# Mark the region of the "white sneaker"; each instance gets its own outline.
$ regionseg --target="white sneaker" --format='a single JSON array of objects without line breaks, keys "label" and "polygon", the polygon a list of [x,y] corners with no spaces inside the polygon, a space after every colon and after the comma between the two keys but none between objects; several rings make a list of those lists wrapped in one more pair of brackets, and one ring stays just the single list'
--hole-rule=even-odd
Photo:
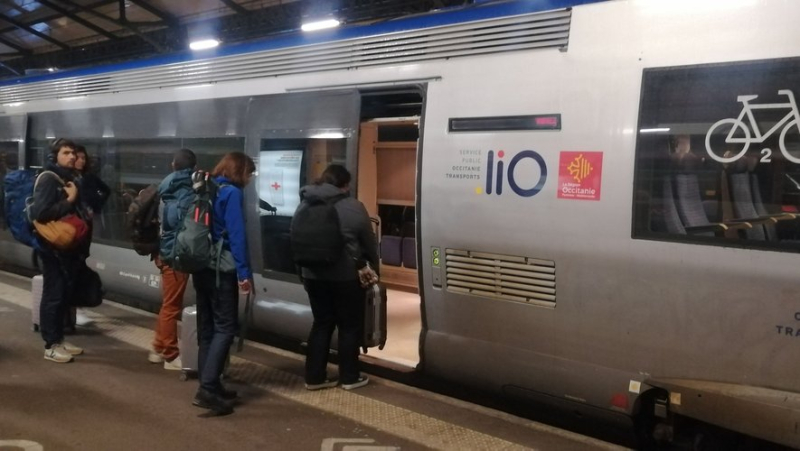
[{"label": "white sneaker", "polygon": [[67,352],[61,345],[54,345],[49,349],[45,349],[44,358],[47,360],[53,361],[57,363],[67,363],[72,361],[73,359],[72,355]]},{"label": "white sneaker", "polygon": [[80,310],[77,310],[76,315],[75,324],[78,326],[86,326],[93,323],[93,320],[90,318]]},{"label": "white sneaker", "polygon": [[150,363],[157,364],[164,362],[164,360],[161,354],[151,350],[148,355],[148,360]]},{"label": "white sneaker", "polygon": [[164,369],[167,370],[178,370],[178,371],[183,369],[181,359],[180,357],[177,357],[171,361],[164,361]]},{"label": "white sneaker", "polygon": [[67,342],[63,342],[58,345],[64,350],[64,351],[73,356],[81,355],[85,351],[81,348],[77,346]]}]

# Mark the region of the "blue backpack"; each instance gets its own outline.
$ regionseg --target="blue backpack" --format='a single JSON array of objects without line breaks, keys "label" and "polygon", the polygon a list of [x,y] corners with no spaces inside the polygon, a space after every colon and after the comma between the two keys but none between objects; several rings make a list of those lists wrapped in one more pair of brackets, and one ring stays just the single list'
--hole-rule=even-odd
[{"label": "blue backpack", "polygon": [[17,170],[7,174],[4,179],[4,213],[7,226],[16,240],[37,250],[41,250],[41,246],[34,232],[33,226],[29,219],[27,208],[28,199],[32,196],[37,175],[36,171],[32,170]]}]

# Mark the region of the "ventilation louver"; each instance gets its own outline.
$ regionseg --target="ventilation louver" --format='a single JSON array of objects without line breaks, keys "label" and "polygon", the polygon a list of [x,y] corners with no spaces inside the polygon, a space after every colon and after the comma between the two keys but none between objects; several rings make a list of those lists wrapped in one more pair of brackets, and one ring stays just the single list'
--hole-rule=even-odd
[{"label": "ventilation louver", "polygon": [[567,48],[571,17],[570,9],[549,12],[529,14],[371,36],[310,45],[272,50],[123,71],[10,86],[0,88],[0,103],[6,103],[162,88],[188,86],[332,70],[353,69],[381,65],[412,63],[429,60],[456,58],[474,55],[547,48]]},{"label": "ventilation louver", "polygon": [[445,255],[446,275],[446,290],[453,292],[546,306],[554,306],[556,301],[556,285],[555,262],[547,260],[453,249],[446,249]]}]

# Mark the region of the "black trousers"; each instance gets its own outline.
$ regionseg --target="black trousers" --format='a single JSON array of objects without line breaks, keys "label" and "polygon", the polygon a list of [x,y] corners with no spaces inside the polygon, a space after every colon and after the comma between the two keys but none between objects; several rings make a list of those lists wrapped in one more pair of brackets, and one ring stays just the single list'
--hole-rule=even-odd
[{"label": "black trousers", "polygon": [[360,376],[358,355],[363,339],[363,330],[365,299],[365,293],[357,280],[349,281],[332,281],[305,279],[304,284],[309,297],[314,320],[308,340],[308,350],[305,366],[305,381],[309,384],[323,383],[327,378],[326,368],[333,331],[338,328],[339,377],[342,384],[355,383]]},{"label": "black trousers", "polygon": [[220,286],[216,287],[216,271],[211,269],[205,269],[192,275],[193,284],[197,294],[198,329],[197,333],[199,349],[198,358],[198,376],[201,388],[211,392],[217,393],[222,387],[220,378],[224,370],[233,341],[238,332],[238,304],[239,300],[238,281],[235,273],[220,273]]},{"label": "black trousers", "polygon": [[61,342],[64,338],[64,320],[74,288],[76,271],[81,263],[77,256],[61,255],[49,252],[41,254],[43,277],[43,290],[40,308],[40,331],[45,344],[45,348],[49,348],[53,345]]}]

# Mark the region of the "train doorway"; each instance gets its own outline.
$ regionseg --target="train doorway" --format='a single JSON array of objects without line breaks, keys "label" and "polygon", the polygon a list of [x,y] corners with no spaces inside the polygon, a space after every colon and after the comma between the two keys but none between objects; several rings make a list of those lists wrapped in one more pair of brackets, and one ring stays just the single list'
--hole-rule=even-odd
[{"label": "train doorway", "polygon": [[368,356],[413,368],[420,362],[419,343],[422,326],[420,289],[417,268],[417,165],[422,95],[419,90],[362,92],[362,121],[359,128],[357,192],[358,199],[365,205],[371,217],[377,220],[376,228],[381,259],[381,280],[387,287],[387,343],[383,350],[370,349]]}]

